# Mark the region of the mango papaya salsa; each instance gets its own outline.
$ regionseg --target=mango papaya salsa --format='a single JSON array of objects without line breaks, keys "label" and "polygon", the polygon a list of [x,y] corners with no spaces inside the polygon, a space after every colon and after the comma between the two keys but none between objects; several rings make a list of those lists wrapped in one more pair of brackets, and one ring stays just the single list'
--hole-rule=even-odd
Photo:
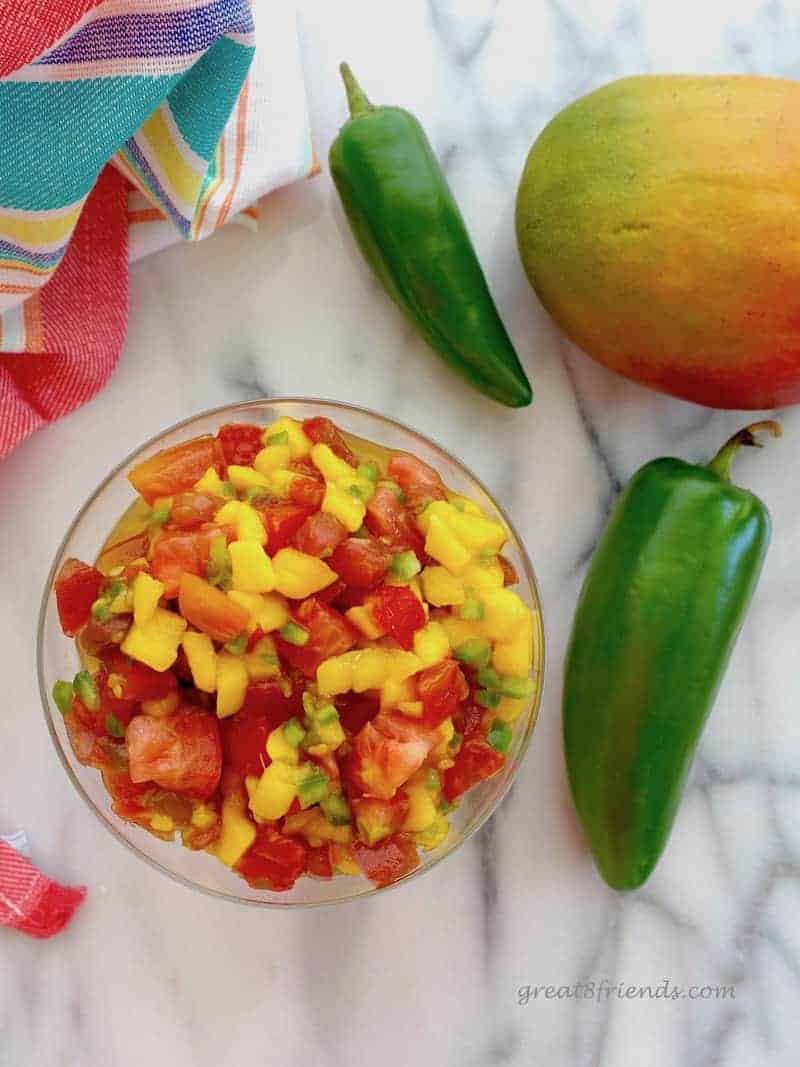
[{"label": "mango papaya salsa", "polygon": [[128,477],[139,496],[102,547],[95,564],[67,560],[54,584],[64,634],[76,638],[82,668],[72,680],[59,680],[52,691],[77,759],[100,770],[115,813],[158,836],[210,854],[257,888],[285,891],[299,878],[362,874],[379,886],[398,880],[419,864],[419,853],[443,844],[450,830],[449,815],[464,794],[504,767],[515,723],[532,693],[532,622],[529,609],[513,589],[518,575],[502,554],[508,531],[473,502],[448,490],[437,472],[417,457],[349,438],[327,418],[279,419],[268,427],[227,423],[217,434],[183,442],[133,468]]}]

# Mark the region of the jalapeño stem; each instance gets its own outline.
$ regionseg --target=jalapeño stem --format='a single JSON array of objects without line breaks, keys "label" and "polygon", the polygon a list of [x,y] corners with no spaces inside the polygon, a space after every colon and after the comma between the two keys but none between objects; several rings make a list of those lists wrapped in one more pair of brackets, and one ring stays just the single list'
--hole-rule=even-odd
[{"label": "jalape\u00f1o stem", "polygon": [[355,78],[347,62],[341,62],[339,69],[345,86],[351,118],[353,118],[375,109]]},{"label": "jalape\u00f1o stem", "polygon": [[751,424],[732,436],[722,447],[706,467],[719,476],[723,481],[731,482],[731,466],[734,458],[742,446],[762,447],[755,435],[761,432],[770,432],[774,438],[782,437],[782,428],[780,424],[772,419]]}]

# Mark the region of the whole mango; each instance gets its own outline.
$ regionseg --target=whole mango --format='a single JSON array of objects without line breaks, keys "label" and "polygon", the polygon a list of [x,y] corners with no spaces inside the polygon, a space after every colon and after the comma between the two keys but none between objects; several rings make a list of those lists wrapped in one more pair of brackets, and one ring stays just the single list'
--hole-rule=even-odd
[{"label": "whole mango", "polygon": [[616,81],[570,104],[549,123],[530,150],[519,187],[516,209],[517,240],[525,270],[542,303],[570,338],[591,357],[617,372],[660,391],[717,408],[764,409],[800,401],[800,82],[749,76],[641,76]]}]

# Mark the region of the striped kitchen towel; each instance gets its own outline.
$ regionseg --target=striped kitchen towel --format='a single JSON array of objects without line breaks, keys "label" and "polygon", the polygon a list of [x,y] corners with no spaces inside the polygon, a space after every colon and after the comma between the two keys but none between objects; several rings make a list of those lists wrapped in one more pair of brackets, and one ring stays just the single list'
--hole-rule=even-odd
[{"label": "striped kitchen towel", "polygon": [[27,846],[25,835],[20,832],[11,839],[0,837],[0,925],[11,927],[36,938],[49,938],[62,930],[86,896],[85,886],[64,886],[43,875],[22,853],[20,842]]},{"label": "striped kitchen towel", "polygon": [[199,240],[234,218],[253,224],[254,202],[275,187],[309,175],[314,169],[293,7],[270,0],[6,0],[0,7],[0,458],[28,433],[88,400],[108,379],[120,355],[127,322],[127,263],[178,239]]}]

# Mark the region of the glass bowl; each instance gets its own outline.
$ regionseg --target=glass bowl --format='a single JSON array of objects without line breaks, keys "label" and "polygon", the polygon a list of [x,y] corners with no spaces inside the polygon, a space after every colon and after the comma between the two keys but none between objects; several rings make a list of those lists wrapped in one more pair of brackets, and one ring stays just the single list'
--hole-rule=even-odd
[{"label": "glass bowl", "polygon": [[78,762],[71,748],[62,718],[51,698],[52,685],[60,678],[71,678],[79,667],[75,642],[61,633],[53,590],[54,577],[67,557],[94,561],[106,536],[135,497],[126,476],[132,467],[161,450],[198,435],[215,432],[225,422],[244,421],[267,425],[282,415],[301,420],[315,416],[329,416],[348,435],[369,439],[389,448],[410,451],[434,466],[450,489],[473,498],[508,527],[510,538],[504,552],[521,575],[517,591],[533,612],[533,673],[535,690],[526,709],[515,724],[513,740],[503,770],[467,793],[451,816],[451,833],[440,846],[429,852],[420,851],[420,866],[392,885],[404,883],[443,860],[484,824],[506,794],[526,752],[540,703],[544,663],[543,631],[539,596],[532,567],[511,522],[479,482],[457,459],[423,436],[390,418],[347,404],[303,398],[253,401],[210,410],[181,422],[143,444],[108,475],[81,508],[64,537],[50,571],[41,606],[37,640],[38,677],[46,722],[60,759],[76,790],[105,827],[136,855],[175,880],[218,898],[255,905],[287,908],[330,904],[366,897],[393,887],[376,888],[362,876],[336,876],[329,880],[301,877],[292,890],[280,893],[254,889],[210,855],[185,848],[178,842],[164,841],[114,815],[99,772]]}]

